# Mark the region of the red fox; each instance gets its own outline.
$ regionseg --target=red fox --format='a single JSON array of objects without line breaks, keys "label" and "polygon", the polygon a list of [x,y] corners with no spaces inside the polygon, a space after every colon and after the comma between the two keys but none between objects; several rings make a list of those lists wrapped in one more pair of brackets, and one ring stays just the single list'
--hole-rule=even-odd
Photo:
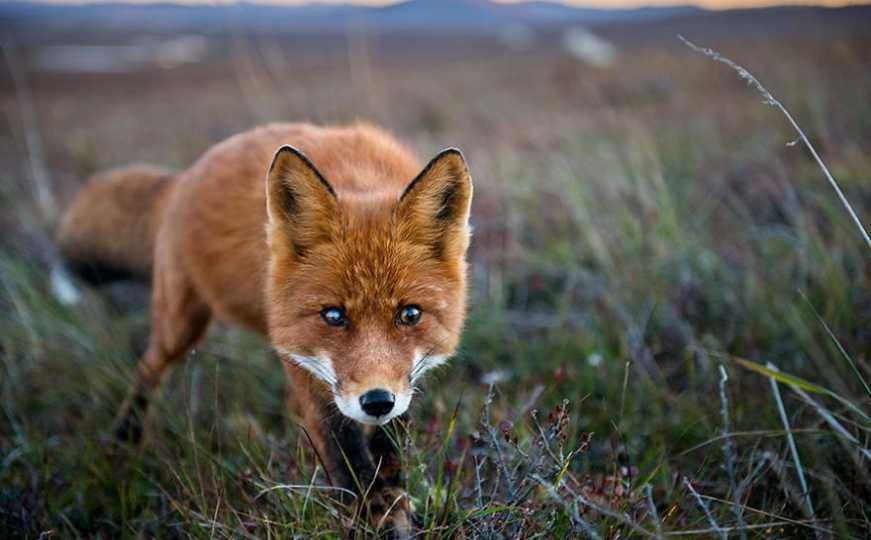
[{"label": "red fox", "polygon": [[387,523],[397,531],[408,531],[411,506],[400,486],[399,458],[382,426],[407,412],[417,382],[426,371],[446,361],[458,344],[466,310],[466,253],[470,239],[469,217],[473,186],[464,158],[457,149],[445,149],[422,168],[411,152],[388,133],[370,125],[321,127],[305,124],[269,124],[232,137],[212,147],[187,170],[176,172],[137,165],[96,176],[65,211],[56,242],[69,267],[90,282],[103,282],[125,276],[150,279],[152,288],[150,337],[147,350],[138,363],[138,376],[121,411],[116,436],[139,441],[149,401],[171,365],[183,360],[214,318],[265,336],[284,361],[290,396],[332,484],[358,494],[368,489],[367,507],[378,524]]}]

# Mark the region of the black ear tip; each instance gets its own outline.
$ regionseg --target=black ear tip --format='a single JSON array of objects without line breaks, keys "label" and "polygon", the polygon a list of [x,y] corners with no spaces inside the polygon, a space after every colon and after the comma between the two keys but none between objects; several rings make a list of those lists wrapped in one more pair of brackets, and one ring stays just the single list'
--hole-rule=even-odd
[{"label": "black ear tip", "polygon": [[333,188],[320,172],[302,151],[291,145],[285,144],[276,151],[269,169],[269,176],[271,177],[274,169],[281,159],[286,157],[293,156],[301,162],[308,170],[312,172],[317,179],[329,193],[335,197],[336,194]]},{"label": "black ear tip", "polygon": [[459,148],[455,147],[447,147],[437,154],[436,159],[440,159],[444,157],[450,156],[454,156],[465,162],[465,158],[462,152]]},{"label": "black ear tip", "polygon": [[463,171],[465,176],[470,180],[469,175],[469,167],[461,150],[456,147],[448,147],[439,152],[431,161],[427,168],[448,159],[453,166],[457,167]]},{"label": "black ear tip", "polygon": [[284,144],[275,153],[270,168],[270,173],[279,161],[279,159],[289,154],[298,158],[308,165],[311,166],[310,162],[306,156],[297,148],[288,144]]},{"label": "black ear tip", "polygon": [[445,158],[450,158],[454,160],[454,166],[458,166],[462,171],[465,181],[470,184],[472,183],[469,167],[464,155],[460,149],[456,147],[448,147],[440,152],[433,160],[434,163]]},{"label": "black ear tip", "polygon": [[286,153],[290,153],[298,157],[303,157],[304,155],[300,150],[293,146],[288,144],[285,144],[278,148],[275,153],[275,157],[281,156]]}]

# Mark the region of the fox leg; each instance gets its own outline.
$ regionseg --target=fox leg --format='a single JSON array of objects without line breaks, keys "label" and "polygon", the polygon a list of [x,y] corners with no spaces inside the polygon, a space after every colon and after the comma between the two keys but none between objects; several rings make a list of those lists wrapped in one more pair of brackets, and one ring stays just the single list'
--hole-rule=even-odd
[{"label": "fox leg", "polygon": [[148,348],[137,364],[137,374],[126,399],[119,412],[115,434],[118,439],[135,443],[141,440],[149,401],[159,388],[164,377],[171,366],[184,358],[205,332],[211,317],[209,306],[201,299],[182,273],[175,269],[161,267],[159,259],[154,271],[151,310],[151,325]]},{"label": "fox leg", "polygon": [[361,515],[368,518],[373,528],[383,531],[390,531],[393,537],[404,538],[411,535],[411,504],[402,487],[401,462],[389,435],[380,427],[365,426],[344,416],[337,410],[330,393],[308,374],[295,366],[286,365],[285,369],[291,383],[291,391],[296,410],[302,417],[306,433],[313,445],[332,485],[342,490],[339,499],[348,504],[356,502]]},{"label": "fox leg", "polygon": [[370,457],[361,425],[341,415],[334,404],[329,390],[323,384],[295,365],[285,364],[285,370],[290,386],[288,405],[301,419],[306,434],[313,446],[331,484],[343,490],[340,497],[343,502],[349,503],[359,496],[358,483],[365,488],[374,476],[374,466]]},{"label": "fox leg", "polygon": [[376,465],[377,476],[376,483],[380,489],[370,494],[369,509],[378,526],[386,525],[398,538],[411,536],[414,507],[403,486],[402,463],[397,446],[404,437],[405,414],[389,426],[369,427],[368,443],[371,454]]}]

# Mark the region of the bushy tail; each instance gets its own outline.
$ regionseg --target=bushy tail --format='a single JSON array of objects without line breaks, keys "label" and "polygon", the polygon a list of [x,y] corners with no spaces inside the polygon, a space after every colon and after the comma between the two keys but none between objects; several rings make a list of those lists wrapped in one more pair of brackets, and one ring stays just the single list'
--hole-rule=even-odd
[{"label": "bushy tail", "polygon": [[65,212],[57,234],[57,245],[68,269],[86,281],[96,285],[122,279],[150,280],[156,234],[174,177],[174,172],[154,167],[138,165],[105,172],[94,177],[77,195]]}]

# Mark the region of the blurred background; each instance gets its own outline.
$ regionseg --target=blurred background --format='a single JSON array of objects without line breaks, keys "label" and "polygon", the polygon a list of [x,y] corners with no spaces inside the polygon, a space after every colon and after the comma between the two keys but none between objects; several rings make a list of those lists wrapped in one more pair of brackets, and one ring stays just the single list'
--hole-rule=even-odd
[{"label": "blurred background", "polygon": [[[433,537],[867,537],[871,512],[871,364],[871,250],[788,121],[730,68],[688,48],[677,36],[716,50],[747,68],[792,112],[867,227],[871,213],[871,6],[763,6],[752,0],[694,5],[466,0],[350,1],[336,3],[0,3],[0,208],[0,537],[339,537],[367,532],[323,490],[299,488],[325,480],[292,418],[287,418],[282,368],[263,343],[237,330],[218,327],[171,379],[157,407],[153,439],[145,452],[112,446],[108,433],[147,334],[147,291],[131,284],[94,291],[60,277],[51,239],[62,209],[91,174],[136,161],[184,169],[212,144],[253,125],[275,121],[342,123],[365,120],[385,126],[425,158],[450,145],[464,150],[476,182],[470,316],[462,349],[450,366],[431,377],[415,406],[409,438],[402,443],[422,536]],[[761,370],[768,362],[796,379]]]}]

